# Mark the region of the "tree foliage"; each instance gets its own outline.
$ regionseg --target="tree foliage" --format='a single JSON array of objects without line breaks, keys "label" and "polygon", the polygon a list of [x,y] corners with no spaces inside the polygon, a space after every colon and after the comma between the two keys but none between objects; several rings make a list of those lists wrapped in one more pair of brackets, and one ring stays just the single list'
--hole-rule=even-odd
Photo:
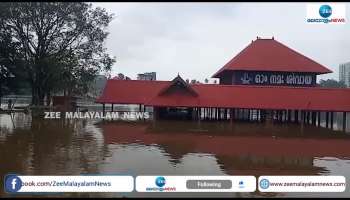
[{"label": "tree foliage", "polygon": [[99,8],[93,8],[91,4],[80,2],[71,3],[57,2],[29,2],[21,3],[18,2],[14,3],[4,3],[0,4],[0,41],[7,39],[5,48],[10,49],[14,53],[12,62],[16,69],[24,70],[26,79],[30,83],[32,90],[32,103],[36,105],[43,105],[44,97],[49,97],[53,92],[64,91],[67,95],[84,93],[88,86],[89,81],[92,81],[97,74],[102,71],[109,72],[115,60],[108,55],[104,46],[108,33],[106,29],[113,17],[103,9]]},{"label": "tree foliage", "polygon": [[335,88],[346,88],[346,86],[344,82],[340,81],[339,82],[333,79],[322,80],[321,78],[320,82],[320,86],[322,87]]},{"label": "tree foliage", "polygon": [[18,43],[13,43],[9,34],[6,34],[6,32],[0,32],[0,39],[1,37],[0,44],[0,104],[1,102],[1,97],[12,92],[16,92],[19,88],[23,82],[24,78],[24,74],[22,69],[23,63],[22,64],[18,58],[17,60],[18,47]]}]

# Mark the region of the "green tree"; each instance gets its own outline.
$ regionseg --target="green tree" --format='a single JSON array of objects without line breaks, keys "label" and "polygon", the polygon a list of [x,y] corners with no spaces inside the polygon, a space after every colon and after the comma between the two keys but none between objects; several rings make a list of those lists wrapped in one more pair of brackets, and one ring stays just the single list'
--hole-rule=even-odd
[{"label": "green tree", "polygon": [[322,80],[321,78],[319,85],[320,84],[321,87],[336,88],[346,88],[346,87],[345,83],[341,81],[337,81],[333,79]]},{"label": "green tree", "polygon": [[[5,36],[10,40],[4,48],[11,47],[15,44],[15,52],[16,63],[21,63],[27,80],[30,84],[32,91],[32,104],[37,105],[43,105],[45,97],[49,98],[52,92],[63,91],[69,95],[76,92],[83,93],[91,82],[96,75],[103,71],[108,73],[115,60],[108,55],[104,46],[104,43],[108,33],[106,29],[113,17],[103,9],[99,8],[93,8],[90,3],[77,2],[75,3],[53,2],[17,2],[13,3],[0,3],[0,37]],[[15,65],[17,69],[20,65]]]},{"label": "green tree", "polygon": [[12,92],[17,92],[20,87],[23,87],[23,82],[25,75],[23,71],[23,64],[20,59],[17,59],[17,55],[18,43],[12,41],[10,35],[0,31],[0,105],[1,103],[1,97]]}]

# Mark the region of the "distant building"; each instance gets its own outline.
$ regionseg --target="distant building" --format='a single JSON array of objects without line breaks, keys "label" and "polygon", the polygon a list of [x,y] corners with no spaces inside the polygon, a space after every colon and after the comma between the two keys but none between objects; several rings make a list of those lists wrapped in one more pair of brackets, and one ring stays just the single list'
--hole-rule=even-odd
[{"label": "distant building", "polygon": [[137,79],[138,80],[152,80],[150,81],[156,80],[156,72],[146,72],[148,73],[138,74]]},{"label": "distant building", "polygon": [[348,87],[350,87],[350,62],[348,62],[346,63],[340,64],[339,67],[339,81],[343,81],[346,85]]}]

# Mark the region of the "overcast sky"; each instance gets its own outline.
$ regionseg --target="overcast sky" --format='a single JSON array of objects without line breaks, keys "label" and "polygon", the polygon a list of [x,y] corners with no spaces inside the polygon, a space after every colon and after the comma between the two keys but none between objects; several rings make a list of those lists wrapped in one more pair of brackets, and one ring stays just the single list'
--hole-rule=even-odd
[{"label": "overcast sky", "polygon": [[[272,37],[308,57],[330,68],[334,73],[317,77],[324,79],[331,78],[338,79],[338,67],[340,63],[350,62],[350,21],[343,25],[319,24],[306,24],[306,3],[94,3],[94,6],[104,7],[109,13],[114,13],[115,16],[108,29],[110,33],[106,43],[109,53],[118,60],[113,66],[112,75],[122,73],[135,80],[138,73],[156,71],[158,80],[171,80],[179,73],[185,79],[196,79],[203,82],[205,78],[209,78],[219,69],[257,37],[268,38]],[[346,4],[346,20],[350,20],[349,13],[350,3]]]}]

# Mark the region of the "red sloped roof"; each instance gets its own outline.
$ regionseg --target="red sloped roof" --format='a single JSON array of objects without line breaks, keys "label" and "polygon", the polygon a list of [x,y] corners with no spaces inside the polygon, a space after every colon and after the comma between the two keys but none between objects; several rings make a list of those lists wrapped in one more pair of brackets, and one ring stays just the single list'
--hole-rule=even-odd
[{"label": "red sloped roof", "polygon": [[168,81],[154,81],[132,80],[121,80],[109,79],[106,84],[103,92],[101,96],[97,99],[96,103],[109,103],[132,104],[143,104],[147,102],[158,94],[160,90],[171,83]]},{"label": "red sloped roof", "polygon": [[250,86],[228,85],[206,84],[194,84],[190,86],[198,93],[198,96],[191,96],[181,92],[168,95],[158,95],[161,90],[165,87],[171,85],[171,81],[152,81],[108,80],[102,96],[96,101],[99,103],[132,104],[143,104],[151,106],[173,106],[196,107],[213,107],[265,109],[296,109],[311,110],[334,111],[350,111],[350,89],[336,89],[313,87],[288,87],[266,86]]},{"label": "red sloped roof", "polygon": [[189,107],[196,107],[201,104],[200,102],[200,98],[184,93],[177,92],[179,93],[175,93],[168,95],[166,95],[156,96],[149,101],[144,104],[148,105],[167,106]]},{"label": "red sloped roof", "polygon": [[221,72],[228,70],[237,70],[260,71],[271,71],[294,72],[313,72],[319,74],[329,73],[333,72],[324,66],[301,54],[279,42],[274,39],[257,39],[250,44],[232,59],[217,72],[211,77],[215,78],[219,78]]},{"label": "red sloped roof", "polygon": [[193,87],[200,95],[200,105],[204,107],[206,106],[223,107],[253,108],[262,109],[293,109],[316,110],[321,110],[328,111],[326,110],[339,111],[350,111],[350,89],[330,89],[315,87],[314,88],[308,87],[288,87],[266,86],[250,86],[228,85],[215,85],[211,84],[209,85],[194,85]]},{"label": "red sloped roof", "polygon": [[[154,104],[159,106],[176,105],[180,107],[181,106],[187,106],[194,107],[200,103],[199,101],[198,94],[191,86],[191,85],[187,83],[178,75],[178,76],[171,81],[170,81],[168,85],[161,90],[156,96],[146,103],[153,105]],[[170,89],[175,89],[173,88],[177,86],[179,86],[174,90],[176,91]]]}]

